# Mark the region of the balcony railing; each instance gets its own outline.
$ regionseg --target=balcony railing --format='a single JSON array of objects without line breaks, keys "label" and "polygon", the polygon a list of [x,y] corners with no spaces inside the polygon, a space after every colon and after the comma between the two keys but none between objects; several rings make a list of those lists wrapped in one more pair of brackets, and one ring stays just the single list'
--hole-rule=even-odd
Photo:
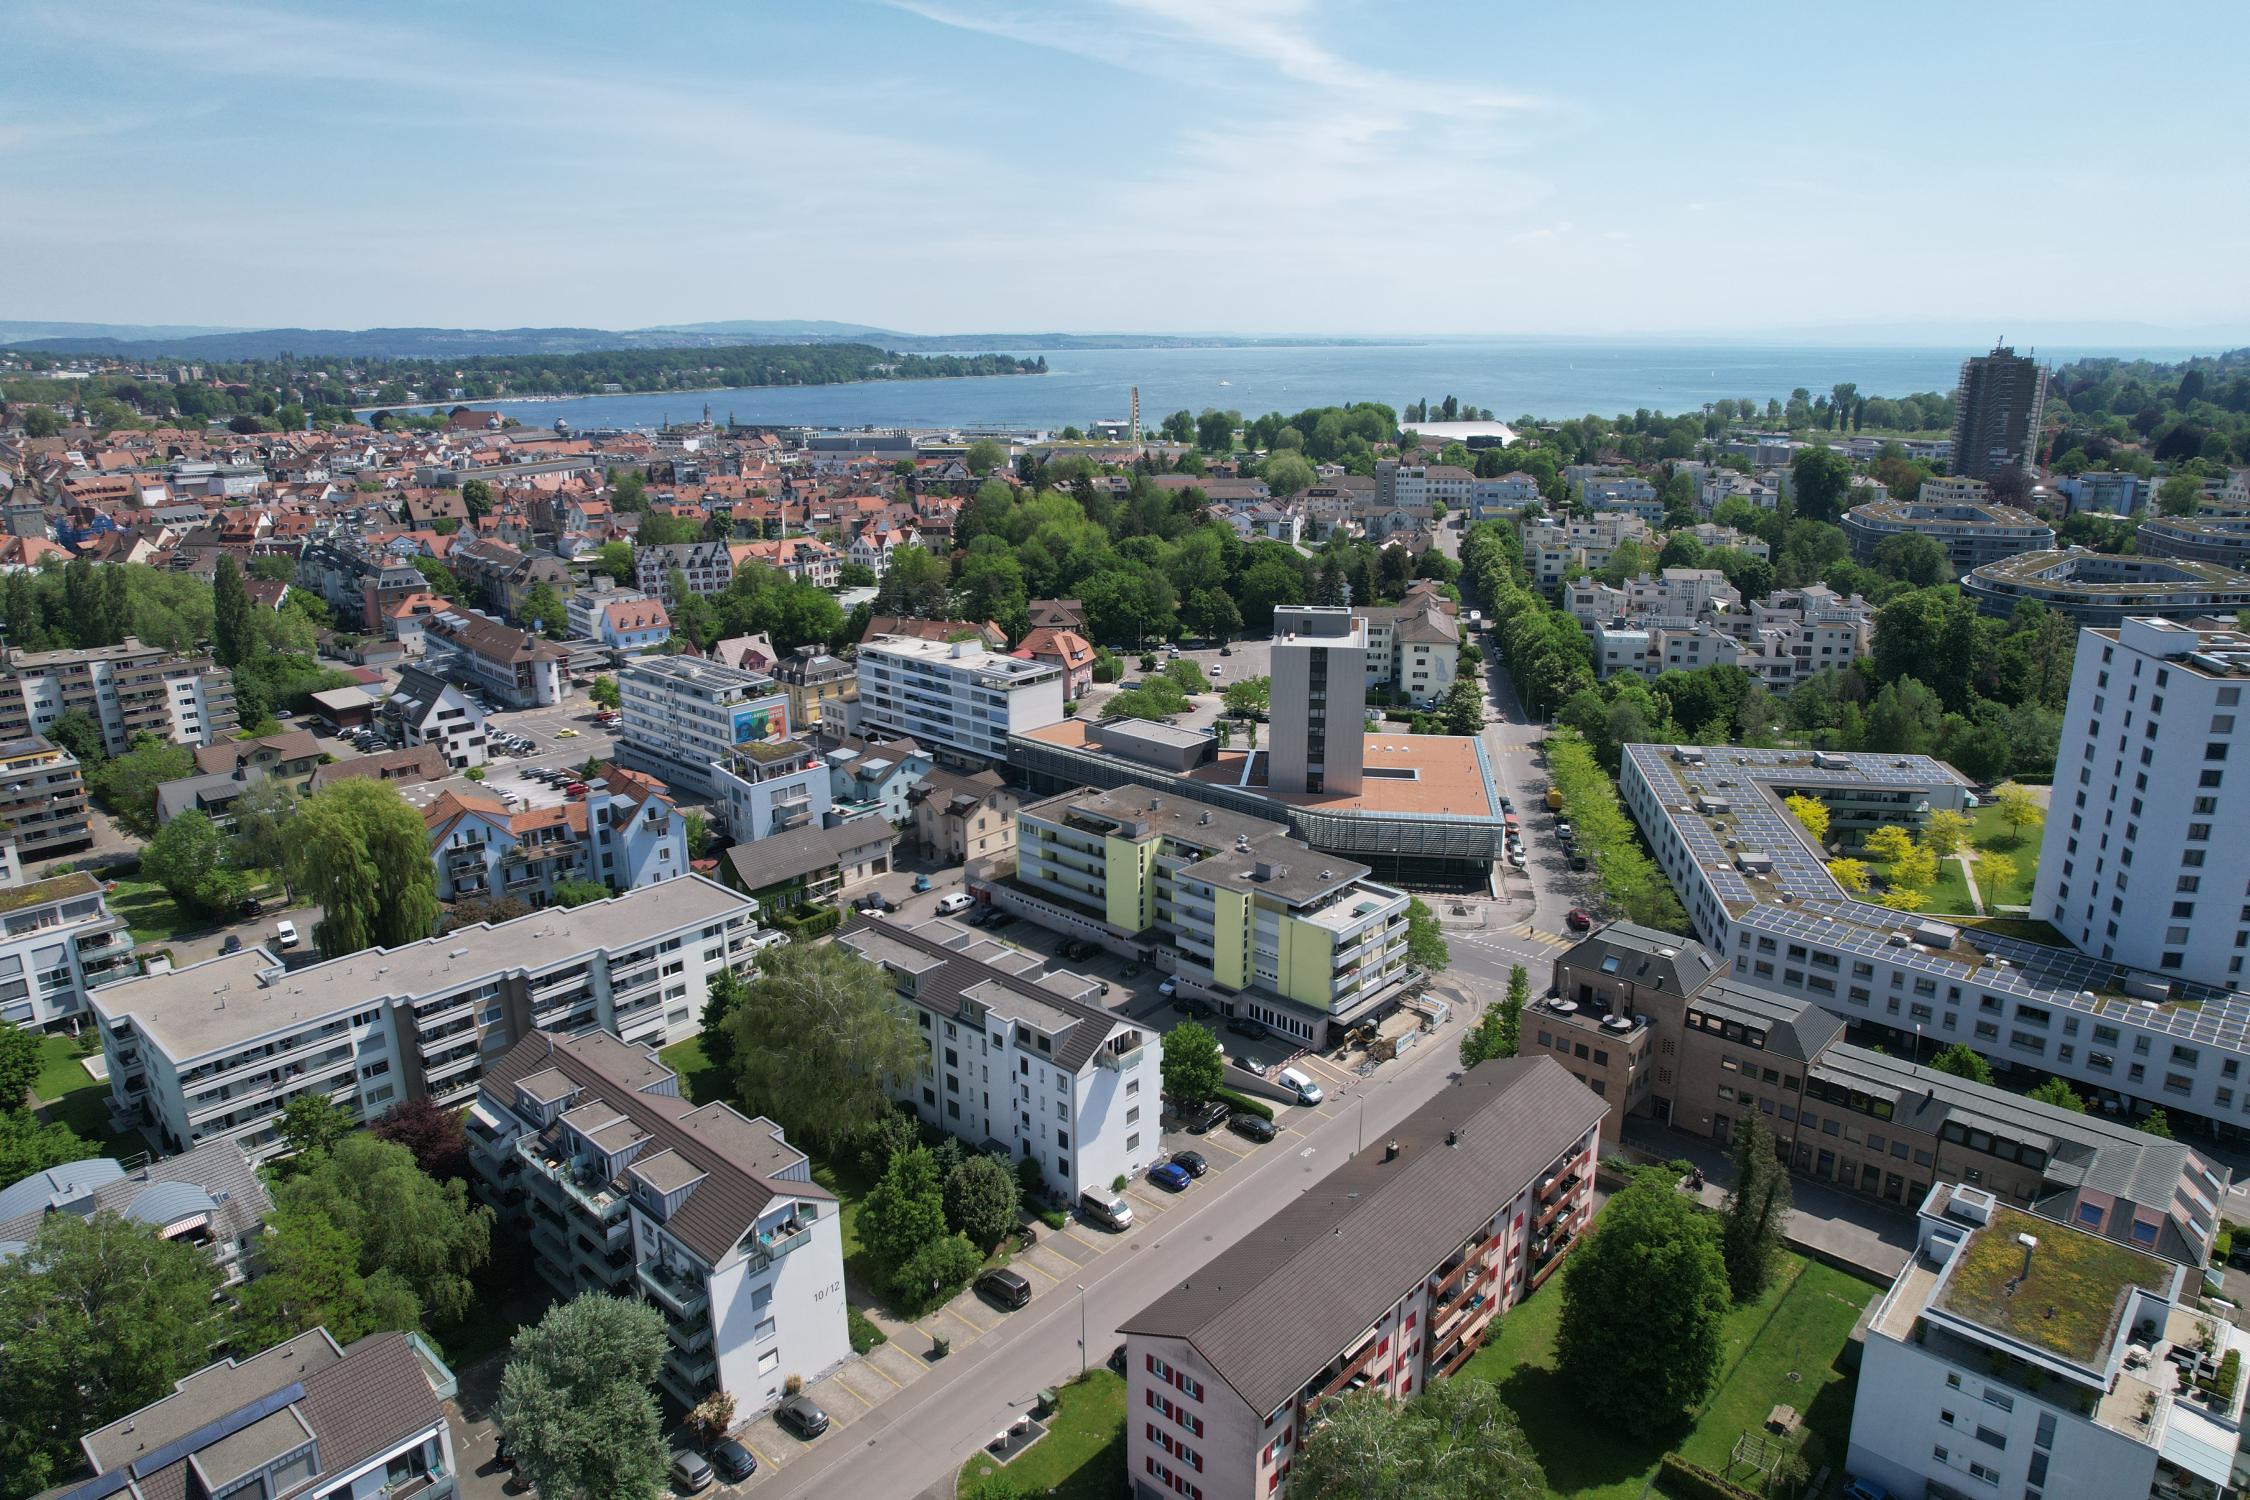
[{"label": "balcony railing", "polygon": [[660,1265],[643,1263],[636,1268],[640,1285],[662,1304],[682,1318],[692,1320],[707,1312],[710,1304],[707,1288],[698,1281],[671,1273]]},{"label": "balcony railing", "polygon": [[606,1219],[623,1208],[625,1197],[593,1172],[582,1170],[568,1158],[555,1159],[541,1155],[536,1142],[528,1138],[518,1142],[516,1149],[519,1156],[533,1171],[559,1186],[585,1209],[598,1218]]}]

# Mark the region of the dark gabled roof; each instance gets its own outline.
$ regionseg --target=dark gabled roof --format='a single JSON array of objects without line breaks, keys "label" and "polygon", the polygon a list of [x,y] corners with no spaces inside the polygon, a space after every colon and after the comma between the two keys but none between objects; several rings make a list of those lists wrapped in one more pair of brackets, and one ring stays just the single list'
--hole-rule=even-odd
[{"label": "dark gabled roof", "polygon": [[1562,958],[1568,966],[1613,975],[1621,980],[1676,996],[1690,996],[1723,970],[1720,963],[1709,950],[1695,940],[1629,923],[1611,923],[1576,942]]},{"label": "dark gabled roof", "polygon": [[[1603,1117],[1608,1106],[1549,1056],[1481,1063],[1415,1111],[1385,1138],[1350,1159],[1193,1275],[1121,1325],[1123,1332],[1183,1339],[1258,1413],[1271,1413],[1300,1392],[1307,1378],[1344,1350]],[[1387,1141],[1400,1147],[1396,1160],[1386,1160]]]},{"label": "dark gabled roof", "polygon": [[779,1181],[775,1175],[804,1161],[803,1154],[787,1146],[771,1121],[748,1119],[721,1102],[696,1108],[675,1095],[651,1092],[676,1078],[645,1048],[626,1043],[608,1032],[590,1031],[572,1037],[541,1031],[532,1033],[487,1070],[479,1092],[512,1111],[515,1082],[558,1071],[581,1089],[575,1108],[601,1103],[650,1138],[643,1155],[675,1153],[703,1173],[703,1180],[666,1222],[666,1229],[714,1265],[742,1239],[776,1195],[831,1201],[834,1196],[808,1180]]},{"label": "dark gabled roof", "polygon": [[1722,977],[1687,999],[1688,1006],[1764,1033],[1763,1051],[1808,1064],[1823,1058],[1824,1053],[1844,1035],[1844,1019],[1814,1004]]},{"label": "dark gabled roof", "polygon": [[[953,922],[940,919],[912,926],[860,917],[848,924],[838,936],[864,957],[881,960],[851,939],[862,938],[868,945],[899,944],[932,961],[930,967],[917,969],[913,1001],[943,1016],[961,1020],[967,1004],[973,1001],[1005,1011],[1003,994],[1021,999],[1043,1031],[1048,1017],[1058,1017],[1063,1023],[1054,1034],[1052,1061],[1072,1073],[1086,1065],[1115,1031],[1119,1019],[1098,1005],[1076,1000],[1065,993],[1081,977],[1072,975],[1059,989],[991,964],[949,944],[949,938],[973,948],[990,949],[1000,945]],[[1029,967],[1035,973],[1040,966],[1035,959]],[[1085,979],[1087,989],[1100,982]],[[982,999],[969,995],[982,989]]]}]

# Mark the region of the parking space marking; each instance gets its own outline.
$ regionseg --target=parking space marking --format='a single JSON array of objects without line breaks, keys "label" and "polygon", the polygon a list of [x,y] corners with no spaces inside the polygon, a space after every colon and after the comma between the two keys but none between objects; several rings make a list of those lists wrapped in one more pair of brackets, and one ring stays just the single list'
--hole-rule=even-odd
[{"label": "parking space marking", "polygon": [[992,1324],[982,1324],[969,1315],[967,1309],[973,1307],[980,1311],[987,1310],[975,1298],[975,1294],[971,1293],[969,1297],[948,1305],[946,1310],[981,1334],[987,1332],[997,1325],[998,1319]]},{"label": "parking space marking", "polygon": [[760,1473],[785,1467],[786,1460],[776,1460],[766,1451],[750,1440],[746,1433],[737,1435],[737,1440],[743,1443],[758,1461]]},{"label": "parking space marking", "polygon": [[895,1389],[903,1389],[904,1383],[893,1376],[880,1365],[874,1362],[871,1349],[869,1356],[863,1356],[860,1362],[865,1368],[871,1370],[887,1382]]},{"label": "parking space marking", "polygon": [[1052,1284],[1060,1284],[1061,1278],[1043,1267],[1026,1254],[1012,1257],[1009,1264],[1010,1269],[1028,1270],[1046,1279]]},{"label": "parking space marking", "polygon": [[950,1305],[940,1309],[930,1321],[951,1317],[954,1322],[969,1330],[969,1336],[971,1340],[982,1335],[986,1330],[962,1315]]},{"label": "parking space marking", "polygon": [[865,1409],[871,1411],[874,1407],[874,1403],[861,1395],[847,1384],[839,1379],[823,1383],[831,1386],[833,1390],[842,1392],[849,1395]]},{"label": "parking space marking", "polygon": [[1185,1149],[1196,1150],[1206,1155],[1207,1159],[1214,1149],[1227,1158],[1238,1161],[1247,1154],[1245,1150],[1238,1150],[1231,1145],[1215,1136],[1199,1137],[1196,1145]]},{"label": "parking space marking", "polygon": [[1060,1231],[1056,1231],[1064,1240],[1073,1242],[1095,1255],[1103,1253],[1105,1246],[1099,1241],[1091,1239],[1080,1233],[1074,1224],[1067,1223]]},{"label": "parking space marking", "polygon": [[1172,1205],[1168,1197],[1158,1197],[1142,1189],[1137,1184],[1128,1186],[1126,1194],[1128,1199],[1141,1205],[1155,1214],[1161,1214],[1169,1211]]}]

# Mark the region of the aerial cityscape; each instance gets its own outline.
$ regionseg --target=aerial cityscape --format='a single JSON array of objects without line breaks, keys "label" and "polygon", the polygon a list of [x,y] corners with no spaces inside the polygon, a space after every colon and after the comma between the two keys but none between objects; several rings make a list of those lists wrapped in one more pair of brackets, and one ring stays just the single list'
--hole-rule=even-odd
[{"label": "aerial cityscape", "polygon": [[818,8],[36,3],[1,13],[0,203],[14,210],[0,320],[0,1500],[2233,1500],[2250,1492],[2250,765],[2250,285],[2236,273],[2250,127],[2224,91],[2161,81],[2250,42],[2250,15],[2219,6],[2146,23],[2008,4],[1908,17],[1508,14],[1447,0],[1405,16],[1331,0],[854,0]]}]

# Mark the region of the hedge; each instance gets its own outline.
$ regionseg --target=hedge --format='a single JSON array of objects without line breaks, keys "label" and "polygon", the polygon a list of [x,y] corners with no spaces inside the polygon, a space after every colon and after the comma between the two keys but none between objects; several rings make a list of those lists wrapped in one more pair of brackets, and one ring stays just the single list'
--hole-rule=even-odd
[{"label": "hedge", "polygon": [[1225,1087],[1214,1090],[1214,1097],[1227,1104],[1233,1111],[1256,1115],[1270,1122],[1275,1118],[1273,1108],[1265,1102]]},{"label": "hedge", "polygon": [[864,1355],[877,1346],[887,1342],[887,1336],[856,1307],[848,1307],[847,1314],[849,1343],[855,1354]]},{"label": "hedge", "polygon": [[1680,1500],[1762,1500],[1761,1496],[1712,1471],[1680,1458],[1677,1454],[1666,1453],[1660,1461],[1658,1483],[1663,1492]]},{"label": "hedge", "polygon": [[808,940],[826,934],[842,924],[842,914],[838,909],[830,907],[817,907],[800,911],[775,913],[769,920],[771,924],[797,940]]}]

